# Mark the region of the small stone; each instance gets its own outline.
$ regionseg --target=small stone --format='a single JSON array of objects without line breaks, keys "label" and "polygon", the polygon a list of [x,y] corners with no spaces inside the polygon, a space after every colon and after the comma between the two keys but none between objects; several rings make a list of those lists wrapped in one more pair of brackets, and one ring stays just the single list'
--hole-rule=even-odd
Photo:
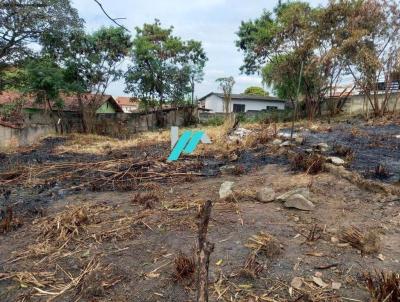
[{"label": "small stone", "polygon": [[256,192],[256,196],[258,201],[263,202],[271,202],[275,200],[275,192],[272,188],[266,187],[265,187]]},{"label": "small stone", "polygon": [[317,277],[321,278],[323,276],[322,272],[317,271],[317,273],[316,271],[314,275]]},{"label": "small stone", "polygon": [[298,277],[294,277],[291,282],[291,287],[292,287],[298,290],[302,287],[303,283],[303,282],[302,278]]},{"label": "small stone", "polygon": [[331,242],[334,243],[338,243],[339,241],[339,239],[337,237],[333,236],[331,238]]},{"label": "small stone", "polygon": [[225,165],[221,167],[220,168],[220,172],[225,175],[229,174],[233,174],[235,170],[235,165]]},{"label": "small stone", "polygon": [[303,144],[305,140],[304,137],[299,136],[295,138],[295,142],[298,144],[302,145]]},{"label": "small stone", "polygon": [[281,201],[285,201],[291,196],[296,194],[300,194],[306,198],[310,198],[310,193],[309,189],[305,187],[300,187],[302,188],[297,188],[289,191],[277,197],[276,199]]},{"label": "small stone", "polygon": [[219,192],[220,199],[224,199],[232,195],[233,191],[232,192],[232,187],[234,184],[234,182],[229,181],[225,181],[223,184],[222,182]]},{"label": "small stone", "polygon": [[337,290],[339,290],[341,287],[341,283],[339,282],[332,282],[332,286],[331,284],[332,289]]},{"label": "small stone", "polygon": [[316,277],[312,277],[313,280],[315,284],[316,284],[322,288],[326,288],[328,285],[328,284],[324,282],[321,278]]},{"label": "small stone", "polygon": [[290,141],[286,141],[282,143],[281,142],[280,147],[288,147],[292,145]]},{"label": "small stone", "polygon": [[280,139],[274,139],[272,142],[273,145],[278,145],[282,144],[282,140]]},{"label": "small stone", "polygon": [[382,261],[386,260],[385,259],[384,255],[380,254],[376,257],[380,260]]},{"label": "small stone", "polygon": [[319,143],[315,145],[314,148],[322,152],[325,152],[329,150],[329,148],[328,144],[324,143]]},{"label": "small stone", "polygon": [[300,194],[294,194],[288,198],[284,204],[285,207],[288,208],[295,208],[300,210],[309,211],[313,210],[315,207],[315,205],[310,201]]},{"label": "small stone", "polygon": [[342,159],[338,157],[328,157],[327,160],[335,165],[340,166],[345,164],[345,161]]}]

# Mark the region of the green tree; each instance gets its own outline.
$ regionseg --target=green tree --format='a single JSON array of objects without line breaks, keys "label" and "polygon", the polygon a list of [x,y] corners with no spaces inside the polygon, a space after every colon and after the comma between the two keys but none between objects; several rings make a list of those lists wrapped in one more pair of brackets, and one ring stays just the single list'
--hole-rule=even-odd
[{"label": "green tree", "polygon": [[173,28],[162,28],[161,23],[157,20],[152,24],[144,24],[142,28],[136,28],[136,35],[133,42],[131,63],[125,76],[126,87],[125,92],[133,94],[145,103],[144,107],[147,108],[152,104],[157,104],[160,108],[168,101],[176,103],[188,93],[194,91],[194,83],[202,81],[202,74],[205,63],[207,59],[203,49],[201,43],[194,40],[184,41],[180,38],[173,35]]},{"label": "green tree", "polygon": [[46,57],[41,57],[43,58],[29,60],[25,66],[24,70],[20,73],[19,90],[23,92],[24,95],[29,95],[29,97],[34,97],[36,102],[44,105],[53,119],[55,130],[63,132],[62,125],[58,126],[58,118],[62,119],[62,109],[64,105],[62,98],[60,96],[60,92],[68,92],[68,84],[65,79],[65,70],[61,68],[50,58]]},{"label": "green tree", "polygon": [[73,8],[69,0],[2,0],[0,3],[0,91],[4,85],[4,77],[5,70],[10,66],[15,66],[20,60],[30,56],[34,53],[33,49],[30,45],[37,44],[42,45],[44,40],[54,36],[65,37],[68,32],[82,26],[82,21],[79,17],[76,9]]},{"label": "green tree", "polygon": [[[70,34],[69,44],[63,45],[55,44],[47,46],[46,50],[51,56],[56,57],[58,62],[66,68],[66,78],[71,88],[77,95],[80,105],[83,128],[85,132],[93,132],[93,128],[96,111],[101,103],[106,90],[111,83],[121,78],[123,74],[121,67],[122,62],[128,54],[132,45],[131,38],[129,34],[121,27],[104,27],[91,34],[86,34],[81,31],[76,31]],[[92,94],[86,95],[87,101],[83,101],[83,95],[88,92]]]},{"label": "green tree", "polygon": [[227,118],[230,111],[231,98],[233,87],[235,85],[235,81],[233,77],[231,75],[230,77],[226,77],[218,78],[216,81],[223,92],[224,96],[224,111]]},{"label": "green tree", "polygon": [[[237,47],[245,53],[244,63],[240,70],[249,74],[262,71],[263,81],[272,86],[275,92],[281,97],[294,100],[297,95],[297,86],[301,66],[303,63],[302,79],[300,87],[300,92],[305,103],[307,112],[310,119],[317,113],[329,87],[331,77],[337,77],[338,73],[334,73],[337,64],[333,64],[332,56],[333,52],[325,51],[329,36],[325,31],[326,37],[320,34],[321,27],[319,23],[325,22],[320,17],[322,8],[312,8],[308,3],[298,1],[281,3],[271,12],[264,12],[261,17],[254,21],[242,22],[238,34]],[[333,35],[332,27],[329,34]]]},{"label": "green tree", "polygon": [[270,94],[261,87],[256,86],[252,86],[245,89],[244,94],[250,95],[263,96],[267,96]]}]

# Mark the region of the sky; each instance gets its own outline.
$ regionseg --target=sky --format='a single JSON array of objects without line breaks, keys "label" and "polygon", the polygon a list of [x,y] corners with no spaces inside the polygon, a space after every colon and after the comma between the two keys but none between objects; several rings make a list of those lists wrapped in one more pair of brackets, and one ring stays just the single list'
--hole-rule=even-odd
[{"label": "sky", "polygon": [[[152,23],[155,19],[159,19],[164,27],[174,26],[174,34],[185,40],[193,39],[201,41],[209,59],[205,68],[204,81],[195,87],[195,96],[199,98],[211,92],[218,92],[218,85],[215,81],[219,77],[234,76],[236,84],[233,89],[233,93],[242,93],[248,86],[262,86],[260,77],[256,75],[248,76],[241,74],[239,69],[243,61],[243,54],[238,51],[235,44],[237,38],[236,34],[242,21],[258,18],[264,9],[271,11],[279,0],[163,0],[100,0],[107,13],[114,18],[125,18],[127,19],[118,21],[135,34],[135,27],[140,27],[145,23]],[[104,26],[114,25],[103,13],[94,0],[72,0],[73,6],[78,9],[80,16],[85,19],[86,29],[90,32]],[[114,96],[128,95],[124,91],[124,82],[122,80],[111,84],[107,92]],[[310,4],[315,5],[325,2],[325,0],[311,0]]]}]

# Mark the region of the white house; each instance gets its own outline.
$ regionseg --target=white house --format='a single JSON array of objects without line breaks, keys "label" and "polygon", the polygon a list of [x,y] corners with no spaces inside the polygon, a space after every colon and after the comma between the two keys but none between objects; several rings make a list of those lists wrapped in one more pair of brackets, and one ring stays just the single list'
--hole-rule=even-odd
[{"label": "white house", "polygon": [[[229,111],[232,112],[248,112],[276,110],[284,110],[285,108],[286,101],[275,97],[269,96],[246,95],[244,94],[231,94],[231,101]],[[224,95],[221,93],[216,93],[212,92],[198,100],[199,104],[201,108],[207,109],[214,113],[224,113]]]}]

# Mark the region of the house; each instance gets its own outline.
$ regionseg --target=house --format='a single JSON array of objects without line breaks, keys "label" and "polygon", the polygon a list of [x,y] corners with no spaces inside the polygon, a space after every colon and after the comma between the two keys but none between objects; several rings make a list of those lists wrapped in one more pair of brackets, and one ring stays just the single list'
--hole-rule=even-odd
[{"label": "house", "polygon": [[[285,108],[286,101],[276,97],[239,94],[232,94],[231,97],[229,112],[252,112],[263,111],[284,110]],[[216,93],[212,92],[198,100],[200,108],[208,109],[213,113],[224,113],[224,95],[221,93]]]},{"label": "house", "polygon": [[116,100],[118,104],[122,109],[124,113],[130,113],[137,112],[139,109],[139,99],[135,98],[127,97],[117,97]]},{"label": "house", "polygon": [[[33,113],[41,111],[45,111],[49,110],[48,105],[42,102],[40,103],[36,101],[35,97],[27,95],[23,95],[20,93],[12,91],[6,91],[0,93],[0,107],[3,106],[15,104],[20,100],[22,105],[22,108],[25,113]],[[81,96],[81,101],[84,107],[92,103],[96,103],[96,113],[116,113],[123,112],[123,110],[112,96],[108,95],[98,96],[98,99],[96,101],[94,94],[86,93]],[[63,102],[62,112],[80,112],[80,104],[79,100],[77,96],[73,94],[61,94],[61,98]]]}]

